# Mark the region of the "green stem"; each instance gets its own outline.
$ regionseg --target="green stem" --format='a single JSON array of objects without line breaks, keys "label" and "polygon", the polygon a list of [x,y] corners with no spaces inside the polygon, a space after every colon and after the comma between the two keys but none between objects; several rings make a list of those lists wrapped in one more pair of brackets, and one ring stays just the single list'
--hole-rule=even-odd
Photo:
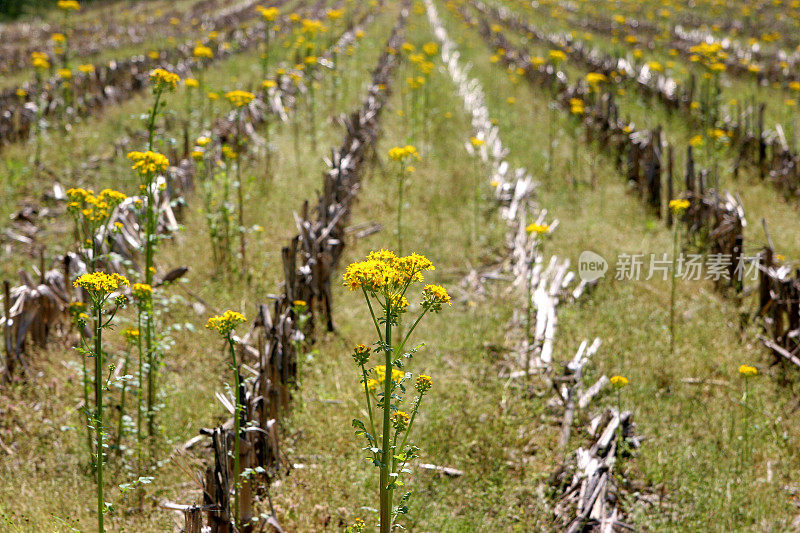
[{"label": "green stem", "polygon": [[123,368],[123,376],[120,404],[120,413],[118,425],[118,452],[121,454],[124,434],[124,424],[123,424],[125,412],[127,380],[123,377],[129,375],[128,374],[130,355],[130,350],[128,347],[125,354],[125,360]]},{"label": "green stem", "polygon": [[98,531],[102,533],[104,530],[103,520],[104,510],[103,485],[103,408],[102,378],[103,360],[101,337],[102,327],[102,302],[96,302],[95,333],[95,401],[96,405],[95,414],[96,450],[97,463],[96,468],[98,518]]},{"label": "green stem", "polygon": [[379,340],[383,343],[383,336],[379,326],[372,306],[365,288],[361,287],[366,301],[374,324],[379,336]]},{"label": "green stem", "polygon": [[370,398],[369,390],[367,387],[367,376],[364,364],[361,365],[363,382],[365,393],[368,413],[369,417],[371,434],[372,434],[373,438],[377,438],[375,430],[373,415]]},{"label": "green stem", "polygon": [[677,272],[676,266],[677,264],[678,234],[678,225],[676,222],[673,235],[673,250],[672,273],[671,286],[670,309],[670,355],[674,357],[675,335],[674,317],[675,313],[676,284]]},{"label": "green stem", "polygon": [[417,326],[423,317],[430,309],[426,307],[420,315],[416,320],[408,332],[403,339],[399,346],[397,352],[401,353],[404,348],[407,341],[411,334]]},{"label": "green stem", "polygon": [[391,525],[391,506],[392,492],[388,489],[389,481],[389,463],[391,455],[390,444],[392,378],[391,380],[392,360],[392,327],[390,317],[391,302],[387,296],[386,311],[385,340],[384,344],[385,360],[385,372],[383,406],[383,421],[382,448],[380,466],[380,533],[390,533]]},{"label": "green stem", "polygon": [[143,379],[144,371],[142,343],[142,313],[140,308],[137,314],[137,319],[139,334],[137,341],[138,355],[138,380],[137,403],[137,464],[140,477],[143,473],[142,468],[143,464],[142,453],[142,430],[143,414],[144,386]]},{"label": "green stem", "polygon": [[233,339],[229,333],[227,339],[230,347],[233,364],[234,374],[234,402],[235,406],[234,417],[234,506],[235,526],[238,530],[240,523],[239,477],[240,473],[240,452],[239,448],[240,428],[240,413],[241,409],[240,402],[240,390],[238,366],[236,356]]}]

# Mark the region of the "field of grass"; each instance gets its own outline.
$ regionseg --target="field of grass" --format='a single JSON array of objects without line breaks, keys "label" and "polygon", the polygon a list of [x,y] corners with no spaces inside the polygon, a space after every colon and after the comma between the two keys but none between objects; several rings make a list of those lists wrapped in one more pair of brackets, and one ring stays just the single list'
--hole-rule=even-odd
[{"label": "field of grass", "polygon": [[[240,356],[238,369],[253,388],[265,371],[249,331],[260,307],[288,298],[283,248],[305,228],[330,182],[323,180],[346,133],[347,116],[364,106],[370,90],[386,91],[374,144],[368,137],[341,243],[319,237],[343,255],[303,256],[296,276],[311,276],[304,266],[329,261],[333,331],[325,331],[324,296],[313,290],[307,303],[288,303],[293,321],[307,304],[313,312],[313,328],[296,326],[297,373],[290,378],[291,402],[278,416],[279,461],[262,465],[275,475],[253,482],[256,525],[226,522],[224,531],[350,531],[389,531],[379,520],[379,472],[351,421],[369,418],[352,346],[376,342],[372,318],[360,291],[350,291],[341,281],[348,264],[362,261],[372,250],[399,250],[398,209],[402,211],[402,254],[421,253],[437,267],[424,280],[445,287],[451,301],[414,328],[411,345],[422,344],[407,365],[409,398],[419,375],[431,375],[434,386],[423,398],[409,438],[419,449],[394,497],[411,490],[408,509],[394,524],[413,532],[562,531],[578,511],[565,505],[554,475],[562,466],[576,472],[579,454],[595,441],[590,421],[602,413],[630,411],[640,446],[627,434],[608,470],[616,489],[600,496],[617,517],[605,525],[587,518],[576,531],[794,531],[800,516],[800,425],[797,420],[798,369],[763,347],[756,281],[735,297],[716,290],[712,281],[651,276],[617,280],[616,269],[625,253],[672,257],[675,237],[682,251],[708,254],[701,241],[690,245],[685,225],[668,226],[646,206],[610,153],[588,139],[570,112],[553,105],[556,94],[498,61],[500,55],[462,15],[491,23],[517,48],[546,59],[552,48],[487,18],[470,0],[383,1],[289,0],[278,5],[266,78],[278,83],[265,89],[264,47],[243,50],[213,61],[203,70],[203,90],[179,82],[154,120],[155,152],[173,155],[165,178],[179,228],[161,234],[155,254],[155,281],[177,267],[189,267],[181,279],[155,287],[155,341],[160,358],[155,433],[147,436],[144,465],[135,442],[138,371],[119,381],[126,352],[135,366],[141,356],[124,341],[121,331],[138,326],[133,294],[103,332],[105,399],[104,530],[135,532],[192,531],[171,504],[204,505],[203,476],[216,459],[207,436],[185,446],[201,429],[223,426],[232,436],[233,375],[228,344],[205,325],[229,308],[247,316],[232,340]],[[94,369],[95,356],[76,350],[91,328],[76,327],[68,304],[88,296],[72,289],[47,317],[46,342],[23,341],[24,371],[12,364],[14,324],[4,319],[5,349],[0,356],[0,531],[98,531],[96,464],[87,457],[86,428],[83,363]],[[131,197],[145,194],[126,154],[146,150],[154,91],[149,85],[116,104],[99,108],[69,124],[44,121],[39,136],[3,146],[0,157],[0,278],[17,287],[22,270],[38,283],[40,267],[61,271],[64,254],[82,251],[66,199],[53,197],[58,188],[115,189]],[[552,232],[521,231],[534,264],[567,259],[577,277],[582,251],[593,251],[608,260],[609,271],[574,301],[569,295],[575,284],[559,289],[552,362],[540,360],[526,376],[526,317],[531,296],[514,279],[514,224],[534,222],[540,215]],[[750,165],[733,175],[738,146],[696,151],[698,166],[717,166],[716,191],[728,190],[740,198],[746,215],[745,253],[752,257],[769,243],[791,275],[800,257],[797,223],[800,199],[784,197]],[[183,25],[169,41],[155,31],[166,17],[199,9],[212,14],[225,4],[184,0],[177,2],[110,1],[71,14],[73,28],[131,26],[153,20],[154,30],[142,43],[120,45],[87,58],[102,63],[209,36],[203,24]],[[626,83],[603,86],[638,130],[661,127],[681,170],[697,125]],[[633,57],[630,42],[575,26],[592,8],[584,2],[553,16],[562,3],[491,0],[546,32],[568,32],[612,55]],[[605,14],[654,19],[662,30],[701,19],[722,39],[749,2],[723,13],[710,1],[680,3],[664,18],[660,2],[605,2]],[[582,340],[602,342],[579,379],[587,388],[602,376],[627,377],[625,387],[606,385],[586,408],[576,409],[569,440],[561,446],[565,372]],[[785,89],[726,72],[721,100],[765,101],[768,132],[795,119]],[[514,168],[535,180],[529,210],[508,225],[500,192],[514,189]],[[472,154],[495,145],[465,105],[482,88],[487,121],[505,151],[482,159]],[[235,147],[237,110],[225,96],[236,89],[253,93],[243,118],[244,147],[234,160],[218,154]],[[692,61],[659,48],[645,50],[639,61],[660,61],[677,77],[700,71]],[[769,32],[770,13],[795,21],[796,9],[763,5],[736,38]],[[443,59],[447,40],[434,30],[437,13],[472,86],[465,95]],[[213,255],[208,220],[225,220],[232,230],[228,262]],[[54,9],[0,28],[13,35],[24,23],[53,33],[64,18]],[[398,58],[388,84],[370,89],[374,70],[385,53]],[[120,271],[133,283],[145,283],[144,253],[137,253]],[[587,67],[568,59],[559,66],[568,84],[586,84]],[[0,82],[3,89],[34,81],[27,66]],[[401,168],[391,149],[413,145],[419,157]],[[325,53],[355,22],[353,41],[329,56]],[[407,318],[426,309],[412,284]],[[400,27],[402,45],[386,51],[394,27]],[[265,23],[256,8],[242,31]],[[120,443],[116,424],[124,413],[128,435]],[[382,345],[376,343],[368,368],[380,363]],[[670,308],[674,304],[675,338],[670,350]],[[757,375],[745,378],[739,366],[752,364]],[[129,393],[125,413],[120,408],[122,383]],[[251,434],[265,430],[245,416]],[[398,172],[406,172],[401,198],[398,193]],[[510,167],[498,184],[500,160]],[[145,477],[146,483],[128,491],[123,487]],[[246,238],[246,259],[240,256],[241,234]],[[132,231],[145,234],[141,216]],[[16,299],[3,296],[5,313]]]}]

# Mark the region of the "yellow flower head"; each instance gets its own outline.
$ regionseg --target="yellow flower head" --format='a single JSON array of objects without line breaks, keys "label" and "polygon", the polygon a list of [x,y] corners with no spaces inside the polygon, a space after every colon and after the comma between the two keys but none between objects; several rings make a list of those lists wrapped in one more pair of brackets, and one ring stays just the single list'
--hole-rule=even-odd
[{"label": "yellow flower head", "polygon": [[127,159],[134,161],[134,165],[130,168],[137,171],[142,176],[148,176],[165,172],[169,166],[169,161],[167,157],[159,153],[151,151],[144,152],[136,151],[132,151],[127,154]]},{"label": "yellow flower head", "polygon": [[433,42],[427,42],[429,43],[425,43],[422,47],[423,52],[428,56],[433,56],[437,53],[439,49],[437,44]]},{"label": "yellow flower head", "polygon": [[618,375],[610,377],[610,381],[613,387],[619,389],[623,388],[628,385],[628,380],[626,377]]},{"label": "yellow flower head", "polygon": [[423,394],[430,390],[432,386],[432,379],[429,375],[420,374],[417,378],[415,383],[415,387],[417,391],[421,394]]},{"label": "yellow flower head", "polygon": [[550,50],[548,55],[551,62],[557,65],[562,61],[566,60],[566,55],[564,51],[558,50]]},{"label": "yellow flower head", "polygon": [[357,344],[353,349],[352,357],[357,365],[361,366],[365,365],[368,361],[370,356],[371,349],[363,344]]},{"label": "yellow flower head", "polygon": [[206,328],[215,330],[223,336],[228,337],[238,324],[246,322],[246,318],[240,313],[231,310],[227,310],[221,315],[219,315],[209,318],[207,323]]},{"label": "yellow flower head", "polygon": [[530,224],[525,228],[528,233],[534,233],[538,235],[546,234],[550,229],[549,225],[541,225],[534,222]]},{"label": "yellow flower head", "polygon": [[484,142],[483,140],[473,136],[473,137],[470,138],[470,143],[471,143],[473,147],[478,147],[485,144],[485,140]]},{"label": "yellow flower head", "polygon": [[[397,257],[393,252],[385,250],[369,253],[367,260],[350,264],[343,276],[344,285],[351,290],[363,289],[373,293],[380,291],[388,295],[405,289],[409,283],[423,281],[423,271],[436,269],[426,257],[415,253],[404,257]],[[398,300],[398,304],[403,303],[402,299]]]},{"label": "yellow flower head", "polygon": [[107,294],[116,291],[122,285],[129,285],[129,281],[123,276],[117,273],[107,274],[103,272],[95,272],[81,275],[73,284],[75,287],[82,288],[91,293],[102,294]]},{"label": "yellow flower head", "polygon": [[156,91],[167,90],[171,91],[176,89],[177,85],[180,80],[180,78],[178,74],[173,73],[161,68],[156,68],[150,72],[149,77]]},{"label": "yellow flower head", "polygon": [[89,74],[94,72],[96,70],[95,69],[94,65],[90,64],[82,64],[77,67],[79,71],[85,74]]},{"label": "yellow flower head", "polygon": [[195,88],[199,87],[199,82],[197,79],[193,78],[186,78],[184,81],[185,86],[188,88]]},{"label": "yellow flower head", "polygon": [[209,59],[213,58],[213,52],[211,48],[207,46],[203,45],[196,45],[193,50],[193,56],[198,59]]},{"label": "yellow flower head", "polygon": [[122,335],[128,343],[133,343],[137,341],[140,336],[140,331],[136,328],[127,328],[122,331]]},{"label": "yellow flower head", "polygon": [[412,157],[419,159],[418,153],[415,147],[411,145],[407,145],[402,147],[399,146],[391,148],[388,153],[389,158],[395,161],[404,161],[409,158]]},{"label": "yellow flower head", "polygon": [[56,43],[62,43],[66,42],[66,37],[64,34],[60,33],[55,33],[51,35],[51,40]]},{"label": "yellow flower head", "polygon": [[16,95],[21,98],[25,98],[28,94],[28,91],[22,88],[18,88],[16,91]]},{"label": "yellow flower head", "polygon": [[72,78],[72,72],[70,69],[66,68],[60,68],[62,69],[58,69],[57,74],[59,78],[63,79],[68,80]]},{"label": "yellow flower head", "polygon": [[75,0],[60,0],[56,3],[58,8],[66,11],[76,11],[80,10],[80,4]]},{"label": "yellow flower head", "polygon": [[704,140],[702,136],[698,134],[694,136],[689,140],[689,144],[693,147],[698,147],[703,146],[704,142]]},{"label": "yellow flower head", "polygon": [[690,207],[690,201],[685,199],[675,199],[670,201],[668,205],[670,210],[675,214],[681,214],[685,211]]},{"label": "yellow flower head", "polygon": [[608,78],[604,74],[600,73],[591,72],[586,74],[585,78],[587,82],[590,86],[596,87],[598,85],[603,82],[607,82]]},{"label": "yellow flower head", "polygon": [[437,285],[426,285],[423,290],[423,297],[422,306],[434,312],[441,312],[442,304],[447,303],[448,305],[452,305],[451,298],[444,287]]},{"label": "yellow flower head", "polygon": [[755,367],[748,365],[742,364],[738,370],[739,374],[745,377],[749,377],[757,375],[759,371]]},{"label": "yellow flower head", "polygon": [[[377,377],[377,381],[381,383],[385,382],[386,378],[386,369],[385,365],[377,365],[374,369]],[[404,372],[396,368],[392,368],[391,373],[391,377],[392,381],[396,383],[401,381],[405,376]]]},{"label": "yellow flower head", "polygon": [[135,283],[131,289],[133,297],[137,300],[142,302],[147,301],[152,298],[153,289],[149,284]]},{"label": "yellow flower head", "polygon": [[405,430],[408,426],[410,418],[410,415],[403,411],[396,411],[392,418],[392,423],[395,430],[400,431]]},{"label": "yellow flower head", "polygon": [[219,95],[215,92],[208,92],[207,95],[208,99],[212,101],[214,101],[218,99],[219,97]]},{"label": "yellow flower head", "polygon": [[274,88],[278,85],[277,84],[275,80],[264,80],[262,83],[262,88],[267,89]]},{"label": "yellow flower head", "polygon": [[257,9],[265,20],[270,22],[275,20],[280,14],[279,9],[275,7],[271,7],[267,8],[259,6],[255,9]]},{"label": "yellow flower head", "polygon": [[225,97],[233,105],[238,108],[248,105],[255,97],[253,93],[245,91],[240,90],[228,91],[230,92],[225,93]]}]

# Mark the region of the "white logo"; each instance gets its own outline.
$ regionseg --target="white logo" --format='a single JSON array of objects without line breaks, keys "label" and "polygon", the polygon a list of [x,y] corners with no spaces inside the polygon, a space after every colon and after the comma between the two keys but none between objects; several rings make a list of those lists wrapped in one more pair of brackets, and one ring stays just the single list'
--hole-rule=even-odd
[{"label": "white logo", "polygon": [[604,276],[608,269],[608,263],[603,257],[596,253],[591,251],[584,251],[579,255],[578,268],[578,274],[581,279],[588,282],[594,281]]}]

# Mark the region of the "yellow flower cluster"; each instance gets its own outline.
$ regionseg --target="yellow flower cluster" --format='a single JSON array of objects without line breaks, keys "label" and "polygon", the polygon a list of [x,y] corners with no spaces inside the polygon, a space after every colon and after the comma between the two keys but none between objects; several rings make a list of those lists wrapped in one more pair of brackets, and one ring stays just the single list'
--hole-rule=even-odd
[{"label": "yellow flower cluster", "polygon": [[175,90],[180,79],[179,75],[160,68],[156,68],[149,73],[150,81],[153,83],[156,90]]},{"label": "yellow flower cluster", "polygon": [[129,285],[129,281],[123,276],[117,273],[107,274],[103,272],[95,272],[81,275],[73,284],[76,287],[82,288],[90,292],[102,294],[110,293],[120,288],[121,285]]},{"label": "yellow flower cluster", "polygon": [[584,103],[582,99],[576,98],[570,98],[570,113],[576,115],[583,115],[585,111]]},{"label": "yellow flower cluster", "polygon": [[628,380],[625,376],[615,375],[610,378],[610,381],[613,387],[620,389],[628,385]]},{"label": "yellow flower cluster", "polygon": [[388,152],[389,158],[395,161],[404,161],[409,158],[413,157],[417,159],[420,159],[417,151],[415,147],[411,145],[401,146],[392,147]]},{"label": "yellow flower cluster", "polygon": [[193,78],[186,78],[184,81],[185,86],[188,88],[195,88],[199,87],[199,82],[197,79]]},{"label": "yellow flower cluster", "polygon": [[549,225],[544,225],[538,224],[534,222],[526,226],[526,232],[530,233],[534,233],[538,235],[544,234],[548,232],[550,228]]},{"label": "yellow flower cluster", "polygon": [[403,411],[396,411],[392,418],[392,423],[394,428],[399,432],[405,430],[408,426],[410,415]]},{"label": "yellow flower cluster", "polygon": [[427,42],[429,43],[425,43],[422,47],[423,51],[426,55],[431,56],[436,55],[439,49],[439,48],[437,44],[433,42]]},{"label": "yellow flower cluster", "polygon": [[115,207],[127,198],[123,193],[110,189],[105,189],[95,196],[94,191],[80,188],[70,188],[67,191],[68,205],[66,210],[76,216],[81,216],[89,222],[102,223],[106,221]]},{"label": "yellow flower cluster", "polygon": [[72,72],[70,69],[66,68],[59,68],[57,72],[58,77],[65,80],[68,80],[72,78]]},{"label": "yellow flower cluster", "polygon": [[591,72],[586,74],[585,78],[587,82],[590,86],[595,87],[601,83],[608,82],[608,77],[601,73]]},{"label": "yellow flower cluster", "polygon": [[371,350],[369,347],[363,344],[357,344],[353,349],[352,357],[357,365],[362,366],[366,364],[369,359]]},{"label": "yellow flower cluster", "polygon": [[303,32],[313,34],[319,32],[324,32],[326,29],[322,22],[318,20],[303,19],[301,23]]},{"label": "yellow flower cluster", "polygon": [[344,9],[332,9],[332,8],[327,10],[327,17],[331,20],[337,20],[342,18],[344,13]]},{"label": "yellow flower cluster", "polygon": [[420,374],[417,378],[415,384],[415,389],[421,394],[423,394],[432,388],[432,379],[429,375]]},{"label": "yellow flower cluster", "polygon": [[247,105],[256,97],[253,93],[245,91],[240,90],[228,91],[230,92],[225,93],[225,98],[232,104],[236,107],[242,107]]},{"label": "yellow flower cluster", "polygon": [[55,33],[51,35],[51,40],[56,43],[60,44],[66,42],[66,36],[62,33]]},{"label": "yellow flower cluster", "polygon": [[266,21],[273,21],[279,16],[280,12],[278,8],[272,7],[266,8],[262,6],[258,6],[256,9],[262,16]]},{"label": "yellow flower cluster", "polygon": [[144,301],[149,300],[152,296],[153,290],[150,284],[135,283],[132,287],[132,293],[135,299],[140,301]]},{"label": "yellow flower cluster", "polygon": [[437,285],[426,285],[423,289],[423,301],[422,303],[423,307],[427,308],[434,312],[440,312],[442,304],[447,303],[448,305],[452,305],[451,298],[444,287]]},{"label": "yellow flower cluster", "polygon": [[130,168],[137,171],[142,176],[148,176],[165,172],[169,166],[169,161],[167,157],[159,153],[151,151],[142,152],[138,151],[132,151],[127,154],[127,159],[134,161],[134,165]]},{"label": "yellow flower cluster", "polygon": [[226,310],[223,315],[219,315],[209,318],[205,327],[216,331],[227,338],[237,325],[246,322],[246,318],[241,313],[230,310]]},{"label": "yellow flower cluster", "polygon": [[31,55],[31,59],[33,67],[40,70],[48,69],[50,66],[49,58],[45,53],[34,51]]},{"label": "yellow flower cluster", "polygon": [[557,65],[560,62],[566,60],[567,57],[564,51],[558,50],[550,50],[548,55],[551,62]]},{"label": "yellow flower cluster", "polygon": [[[374,369],[377,379],[377,383],[384,383],[386,379],[386,365],[377,365]],[[404,372],[396,368],[391,368],[391,380],[396,383],[401,381],[405,376]]]},{"label": "yellow flower cluster", "polygon": [[77,67],[79,71],[85,74],[89,74],[94,72],[96,70],[95,69],[94,65],[90,64],[82,64]]},{"label": "yellow flower cluster", "polygon": [[196,45],[193,50],[193,57],[200,59],[209,59],[213,58],[213,52],[211,48],[207,46],[201,45]]},{"label": "yellow flower cluster", "polygon": [[72,10],[76,11],[80,10],[80,4],[75,0],[59,0],[57,3],[57,7],[66,11]]},{"label": "yellow flower cluster", "polygon": [[680,214],[687,210],[690,206],[690,201],[685,199],[674,199],[669,202],[668,206],[671,211],[676,214]]},{"label": "yellow flower cluster", "polygon": [[139,329],[133,328],[127,328],[122,331],[123,338],[130,343],[134,343],[139,338],[140,334]]},{"label": "yellow flower cluster", "polygon": [[485,144],[485,141],[474,136],[470,138],[470,143],[471,143],[473,147],[478,147]]},{"label": "yellow flower cluster", "polygon": [[752,366],[743,364],[738,369],[739,374],[745,377],[749,377],[754,376],[758,374],[758,372],[756,368]]},{"label": "yellow flower cluster", "polygon": [[369,253],[366,261],[356,262],[348,266],[343,277],[345,286],[352,290],[364,289],[371,292],[386,290],[388,294],[404,288],[410,283],[425,280],[421,272],[435,269],[434,265],[425,257],[416,253],[403,257],[397,257],[393,252],[385,250]]}]

